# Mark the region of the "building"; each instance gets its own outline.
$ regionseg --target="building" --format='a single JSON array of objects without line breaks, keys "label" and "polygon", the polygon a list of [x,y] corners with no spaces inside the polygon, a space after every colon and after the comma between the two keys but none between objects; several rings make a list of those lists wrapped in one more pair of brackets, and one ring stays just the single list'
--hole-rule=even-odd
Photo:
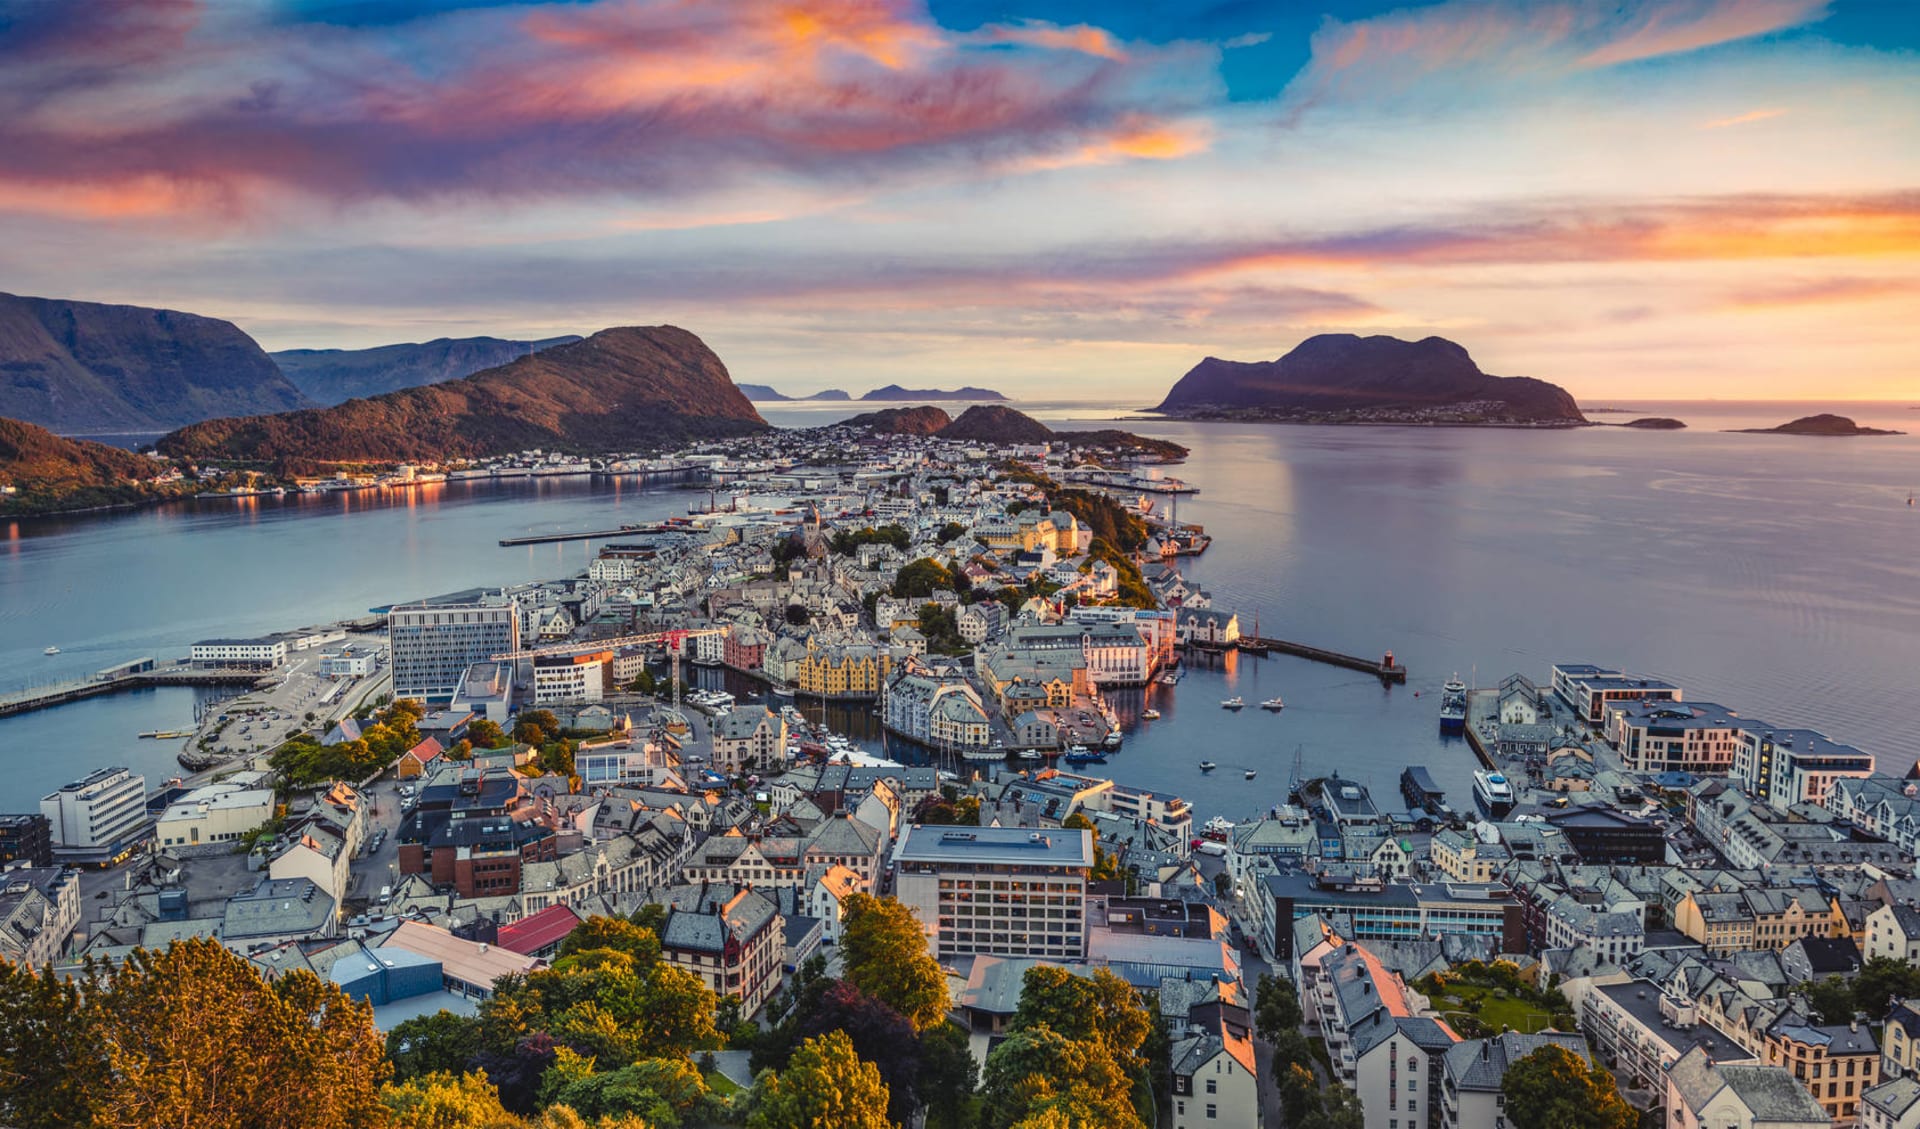
[{"label": "building", "polygon": [[542,655],[533,658],[534,702],[538,705],[600,701],[604,697],[609,664],[614,660],[611,650],[581,654],[552,656]]},{"label": "building", "polygon": [[342,653],[322,655],[317,672],[323,677],[340,678],[353,678],[362,677],[372,674],[375,669],[375,660],[371,654],[360,654]]},{"label": "building", "polygon": [[197,788],[169,804],[154,826],[154,837],[159,846],[170,849],[190,848],[208,844],[226,845],[228,850],[245,835],[269,821],[274,815],[275,795],[271,789],[252,789],[226,783],[216,783]]},{"label": "building", "polygon": [[734,706],[718,717],[712,727],[713,768],[730,775],[774,771],[785,764],[786,728],[784,719],[763,705]]},{"label": "building", "polygon": [[1685,703],[1677,700],[1654,698],[1628,698],[1604,702],[1606,739],[1619,751],[1623,767],[1627,772],[1649,774],[1671,771],[1724,775],[1733,769],[1744,726],[1748,724],[1726,707],[1710,703]]},{"label": "building", "polygon": [[1680,701],[1683,696],[1680,688],[1661,680],[1579,663],[1558,663],[1551,668],[1553,693],[1574,709],[1575,715],[1592,725],[1603,725],[1607,708],[1610,703],[1635,700]]},{"label": "building", "polygon": [[1022,828],[955,828],[916,824],[908,828],[894,852],[896,897],[914,912],[938,957],[981,954],[1058,959],[1085,958],[1087,951],[1086,886],[1093,861],[1093,833],[1083,830],[1032,831]]},{"label": "building", "polygon": [[1899,1000],[1894,1003],[1883,1029],[1883,1074],[1895,1078],[1920,1078],[1920,1001]]},{"label": "building", "polygon": [[996,600],[981,600],[960,609],[955,618],[957,632],[963,640],[976,647],[1004,633],[1008,623],[1008,614],[1005,605]]},{"label": "building", "polygon": [[50,866],[52,862],[52,841],[49,817],[41,813],[0,815],[0,865],[8,865],[19,862],[38,867]]},{"label": "building", "polygon": [[1752,721],[1740,734],[1732,775],[1754,798],[1783,810],[1801,802],[1825,804],[1837,781],[1844,779],[1864,779],[1873,776],[1874,755],[1834,741],[1815,731],[1804,729],[1775,729]]},{"label": "building", "polygon": [[1610,807],[1592,806],[1576,808],[1550,814],[1546,822],[1562,831],[1567,843],[1586,864],[1663,864],[1666,859],[1666,844],[1663,829],[1648,819],[1622,812]]},{"label": "building", "polygon": [[1831,786],[1825,806],[1838,818],[1864,834],[1892,843],[1909,856],[1920,857],[1920,797],[1908,791],[1912,783],[1881,776],[1865,778],[1839,778]]},{"label": "building", "polygon": [[235,953],[245,954],[294,942],[333,937],[338,917],[336,900],[321,887],[306,878],[279,879],[266,876],[252,889],[227,900],[218,930],[219,940]]},{"label": "building", "polygon": [[1757,1057],[1702,1020],[1693,1001],[1662,990],[1654,981],[1638,979],[1592,987],[1582,999],[1579,1027],[1592,1041],[1597,1056],[1615,1071],[1626,1098],[1641,1109],[1650,1108],[1665,1099],[1664,1074],[1669,1066],[1695,1047],[1703,1048],[1715,1062],[1758,1062]]},{"label": "building", "polygon": [[504,727],[509,726],[513,705],[513,676],[511,664],[484,662],[471,665],[460,675],[457,689],[450,701],[450,709],[469,713]]},{"label": "building", "polygon": [[1415,883],[1367,881],[1344,882],[1329,875],[1313,875],[1291,869],[1257,874],[1245,891],[1247,917],[1264,945],[1279,960],[1293,959],[1293,922],[1311,915],[1347,923],[1344,932],[1352,941],[1420,939],[1454,933],[1494,938],[1501,952],[1526,951],[1525,909],[1504,885],[1454,882]]},{"label": "building", "polygon": [[794,680],[797,693],[808,696],[871,699],[880,697],[892,666],[892,657],[887,649],[872,645],[838,645],[818,648],[810,645],[796,666]]},{"label": "building", "polygon": [[1180,645],[1212,649],[1224,649],[1236,645],[1241,636],[1241,628],[1236,614],[1207,607],[1182,607],[1176,613],[1176,633]]},{"label": "building", "polygon": [[1885,1082],[1863,1094],[1860,1112],[1860,1129],[1920,1129],[1920,1082],[1910,1077],[1904,1077]]},{"label": "building", "polygon": [[1194,1006],[1183,1023],[1170,1032],[1171,1085],[1173,1106],[1173,1129],[1257,1129],[1259,1118],[1259,1081],[1247,1008],[1219,1000]]},{"label": "building", "polygon": [[148,838],[151,828],[147,818],[145,779],[123,767],[106,767],[41,799],[41,813],[48,821],[55,855],[75,861],[106,862],[125,856],[135,846]]},{"label": "building", "polygon": [[753,1017],[780,983],[785,949],[785,922],[772,899],[749,888],[705,885],[675,887],[658,898],[649,898],[667,907],[667,917],[660,929],[662,958],[699,977],[719,996],[739,999],[743,1016]]},{"label": "building", "polygon": [[1880,1081],[1881,1053],[1869,1028],[1859,1023],[1821,1026],[1798,1021],[1790,1016],[1766,1031],[1765,1059],[1768,1064],[1788,1068],[1835,1123],[1853,1121],[1858,1115],[1861,1096]]},{"label": "building", "polygon": [[514,602],[503,597],[482,597],[468,602],[426,602],[393,607],[388,616],[388,635],[394,697],[444,702],[461,690],[463,673],[494,656],[517,651],[520,643],[520,618]]},{"label": "building", "polygon": [[1583,1059],[1592,1060],[1583,1037],[1577,1034],[1550,1033],[1530,1034],[1510,1032],[1491,1038],[1461,1041],[1447,1050],[1443,1058],[1442,1096],[1445,1129],[1500,1129],[1505,1126],[1503,1080],[1509,1065],[1549,1045],[1558,1045]]},{"label": "building", "polygon": [[211,639],[193,643],[190,648],[190,660],[193,667],[205,669],[218,668],[266,671],[277,668],[285,662],[288,648],[285,640],[259,638],[255,639]]},{"label": "building", "polygon": [[1361,1103],[1367,1129],[1438,1129],[1443,1124],[1445,1109],[1443,1084],[1446,1054],[1460,1039],[1445,1023],[1432,1017],[1394,1016],[1389,1009],[1379,1008],[1366,1015],[1348,1031],[1354,1063],[1353,1088]]},{"label": "building", "polygon": [[1867,959],[1886,958],[1909,964],[1920,962],[1920,911],[1904,903],[1887,903],[1868,913],[1864,951]]},{"label": "building", "polygon": [[888,729],[918,743],[944,749],[986,747],[991,739],[989,720],[976,689],[960,674],[933,671],[921,664],[909,662],[888,682],[883,699],[883,718]]},{"label": "building", "polygon": [[1705,947],[1710,955],[1719,956],[1756,949],[1780,950],[1802,937],[1832,937],[1844,930],[1844,919],[1819,891],[1808,887],[1749,887],[1738,891],[1720,892],[1690,891],[1675,905],[1672,916],[1673,928]]},{"label": "building", "polygon": [[1667,1124],[1679,1129],[1832,1129],[1828,1115],[1787,1068],[1767,1065],[1716,1063],[1704,1049],[1695,1046],[1670,1067],[1666,1077]]},{"label": "building", "polygon": [[13,865],[0,874],[0,958],[20,966],[41,967],[66,955],[68,943],[80,921],[81,910],[78,872],[66,868]]},{"label": "building", "polygon": [[518,953],[499,945],[466,940],[436,926],[408,920],[403,922],[379,943],[376,953],[391,949],[402,950],[439,963],[444,990],[475,1001],[484,1001],[492,996],[495,983],[503,976],[528,974],[546,966],[547,961]]}]

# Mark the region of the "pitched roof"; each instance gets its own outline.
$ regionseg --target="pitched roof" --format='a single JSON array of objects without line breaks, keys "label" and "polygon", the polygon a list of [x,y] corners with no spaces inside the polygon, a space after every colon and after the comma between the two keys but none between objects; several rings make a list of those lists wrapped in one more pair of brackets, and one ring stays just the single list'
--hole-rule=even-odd
[{"label": "pitched roof", "polygon": [[497,942],[500,947],[525,955],[531,955],[562,940],[581,924],[580,916],[566,905],[555,905],[500,928],[497,934]]}]

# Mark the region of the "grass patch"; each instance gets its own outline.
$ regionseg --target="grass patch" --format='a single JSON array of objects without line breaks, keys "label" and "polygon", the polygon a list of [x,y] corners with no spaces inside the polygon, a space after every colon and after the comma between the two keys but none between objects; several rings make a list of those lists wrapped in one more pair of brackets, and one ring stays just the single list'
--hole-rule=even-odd
[{"label": "grass patch", "polygon": [[1534,1033],[1552,1026],[1552,1012],[1524,999],[1502,993],[1497,989],[1456,983],[1449,985],[1441,992],[1430,997],[1432,1007],[1457,1028],[1473,1024],[1455,1022],[1465,1017],[1475,1019],[1490,1033],[1498,1033],[1503,1027],[1526,1033]]},{"label": "grass patch", "polygon": [[729,1097],[742,1091],[742,1087],[723,1073],[716,1069],[703,1072],[704,1079],[709,1090],[715,1094],[724,1097]]}]

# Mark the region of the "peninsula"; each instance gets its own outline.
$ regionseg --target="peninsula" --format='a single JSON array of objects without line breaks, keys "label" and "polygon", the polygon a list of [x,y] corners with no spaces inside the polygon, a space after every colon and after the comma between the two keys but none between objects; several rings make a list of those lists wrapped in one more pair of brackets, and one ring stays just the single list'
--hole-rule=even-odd
[{"label": "peninsula", "polygon": [[1580,426],[1588,422],[1571,396],[1561,387],[1533,378],[1492,376],[1482,372],[1462,346],[1437,336],[1413,342],[1390,337],[1323,334],[1308,339],[1275,361],[1239,362],[1207,357],[1181,378],[1156,410],[1178,418],[1314,423],[1457,425],[1552,427]]}]

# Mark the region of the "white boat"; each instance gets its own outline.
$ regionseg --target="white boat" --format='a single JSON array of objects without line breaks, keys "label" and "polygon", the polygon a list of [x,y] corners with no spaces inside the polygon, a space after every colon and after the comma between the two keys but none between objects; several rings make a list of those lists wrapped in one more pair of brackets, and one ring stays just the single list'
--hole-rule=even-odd
[{"label": "white boat", "polygon": [[60,649],[56,646],[50,646],[44,649],[43,654],[49,656],[54,656],[60,654]]},{"label": "white boat", "polygon": [[1236,696],[1221,701],[1221,707],[1224,709],[1237,711],[1243,708],[1245,704],[1243,698]]},{"label": "white boat", "polygon": [[1162,715],[1157,709],[1151,708],[1147,708],[1142,712],[1141,717],[1145,720],[1156,720],[1160,719]]},{"label": "white boat", "polygon": [[1210,772],[1217,768],[1217,764],[1210,760],[1204,760],[1198,763],[1200,770],[1204,773]]},{"label": "white boat", "polygon": [[1278,696],[1261,702],[1260,707],[1266,710],[1277,712],[1284,709],[1284,702],[1281,697]]},{"label": "white boat", "polygon": [[1207,821],[1203,826],[1200,834],[1202,838],[1218,841],[1226,841],[1230,836],[1235,824],[1223,817],[1215,816]]},{"label": "white boat", "polygon": [[1257,774],[1256,770],[1246,770],[1244,773],[1244,779],[1251,781],[1256,778]]},{"label": "white boat", "polygon": [[1501,819],[1511,812],[1516,802],[1515,792],[1511,784],[1503,774],[1488,770],[1479,770],[1474,773],[1474,793],[1476,801],[1486,815],[1492,819]]},{"label": "white boat", "polygon": [[1040,751],[1029,749],[1019,751],[1016,755],[1016,759],[1027,762],[1036,762],[1044,760],[1044,756]]}]

